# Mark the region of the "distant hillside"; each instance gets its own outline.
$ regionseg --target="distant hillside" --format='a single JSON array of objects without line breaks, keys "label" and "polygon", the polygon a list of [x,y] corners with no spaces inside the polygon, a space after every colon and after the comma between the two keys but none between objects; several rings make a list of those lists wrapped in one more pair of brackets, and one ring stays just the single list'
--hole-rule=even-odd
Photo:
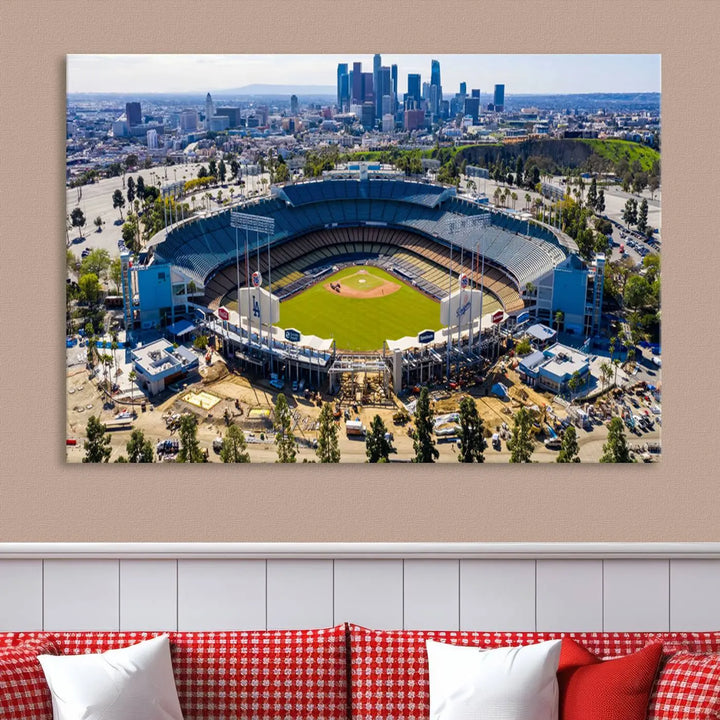
[{"label": "distant hillside", "polygon": [[464,161],[470,164],[488,168],[499,163],[507,167],[511,173],[518,157],[527,165],[535,165],[543,172],[555,174],[577,169],[589,172],[620,172],[619,163],[625,159],[629,167],[637,158],[643,171],[649,174],[655,163],[655,171],[658,172],[660,153],[652,148],[632,142],[612,139],[597,140],[581,139],[548,139],[528,140],[520,143],[504,145],[474,145],[440,149],[440,159],[444,162],[450,159],[458,166]]},{"label": "distant hillside", "polygon": [[661,97],[660,93],[585,93],[583,94],[538,94],[506,95],[506,109],[517,110],[523,107],[536,107],[547,110],[556,110],[573,109],[582,111],[595,112],[601,109],[611,112],[635,112],[645,110],[660,111]]},{"label": "distant hillside", "polygon": [[255,83],[237,88],[217,90],[212,91],[212,95],[220,97],[229,96],[279,96],[296,94],[298,97],[307,96],[313,96],[311,97],[323,96],[335,97],[337,93],[335,86],[315,85],[294,85],[272,84],[259,84]]}]

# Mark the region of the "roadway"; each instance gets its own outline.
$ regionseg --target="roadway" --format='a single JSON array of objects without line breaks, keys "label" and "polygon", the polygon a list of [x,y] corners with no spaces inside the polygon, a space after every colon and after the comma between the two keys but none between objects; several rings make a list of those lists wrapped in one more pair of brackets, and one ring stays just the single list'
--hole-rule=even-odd
[{"label": "roadway", "polygon": [[[122,237],[122,226],[128,210],[132,208],[126,197],[126,189],[127,178],[132,176],[136,182],[139,175],[143,177],[146,185],[160,186],[169,183],[185,181],[197,178],[197,172],[203,164],[206,168],[208,163],[194,163],[182,165],[153,167],[132,172],[123,177],[106,178],[79,188],[66,188],[66,213],[68,217],[74,208],[80,207],[85,215],[86,223],[81,236],[77,228],[72,228],[68,231],[69,247],[79,258],[84,249],[102,248],[108,251],[112,258],[119,255],[118,242]],[[243,192],[256,192],[262,190],[261,175],[244,177],[247,185],[242,188]],[[113,208],[112,197],[116,189],[122,190],[126,203],[122,213],[122,221],[118,209]],[[227,181],[225,187],[215,186],[209,191],[217,197],[217,191],[222,188],[224,197],[229,198],[229,187],[235,187],[237,197],[240,193],[241,187]],[[201,198],[207,190],[203,189],[195,193],[196,205],[205,201]],[[93,224],[98,215],[103,221],[102,231],[98,232]],[[213,209],[217,208],[217,204],[213,202]],[[264,176],[270,181],[267,172]]]}]

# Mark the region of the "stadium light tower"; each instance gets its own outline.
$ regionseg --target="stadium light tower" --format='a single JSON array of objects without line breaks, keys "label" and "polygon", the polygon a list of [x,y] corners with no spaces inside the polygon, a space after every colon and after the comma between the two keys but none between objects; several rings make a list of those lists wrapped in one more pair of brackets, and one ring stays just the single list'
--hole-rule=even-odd
[{"label": "stadium light tower", "polygon": [[[185,182],[176,182],[165,185],[161,189],[161,194],[163,198],[163,204],[165,224],[165,234],[167,237],[168,231],[168,209],[169,211],[170,226],[173,224],[172,209],[172,205],[168,207],[165,199],[172,195],[174,201],[181,196],[184,190]],[[175,222],[178,222],[177,213],[177,202],[175,202]]]},{"label": "stadium light tower", "polygon": [[[479,229],[486,227],[490,224],[490,216],[488,212],[482,214],[456,217],[452,218],[448,224],[451,233],[457,237],[457,244],[468,247],[471,252],[471,270],[475,271],[476,264],[475,257],[477,256],[480,243]],[[482,329],[482,306],[484,286],[484,253],[482,253],[482,265],[480,285],[481,298],[480,303],[480,323],[478,337],[480,337]],[[471,315],[469,327],[469,346],[473,346],[473,329],[474,319]],[[460,337],[460,330],[457,335]]]},{"label": "stadium light tower", "polygon": [[[249,259],[249,231],[257,232],[258,263],[259,261],[259,238],[261,231],[267,235],[268,259],[268,275],[270,279],[270,236],[275,232],[275,222],[273,218],[235,211],[230,212],[230,226],[235,228],[236,242],[237,293],[238,307],[238,319],[240,315],[240,284],[238,229],[245,230],[246,288],[250,286]],[[248,314],[247,320],[248,324],[247,333],[249,346],[251,335],[250,318]],[[261,328],[263,322],[260,316],[259,321],[260,325],[258,335],[261,344],[262,343]],[[271,348],[271,341],[269,336],[268,347]],[[272,328],[272,320],[269,327]],[[272,334],[271,328],[268,334]]]}]

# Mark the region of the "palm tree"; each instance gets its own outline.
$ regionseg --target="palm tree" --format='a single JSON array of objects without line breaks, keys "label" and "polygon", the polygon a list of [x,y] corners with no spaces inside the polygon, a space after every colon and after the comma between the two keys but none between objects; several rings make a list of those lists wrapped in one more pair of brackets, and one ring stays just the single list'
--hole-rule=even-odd
[{"label": "palm tree", "polygon": [[93,337],[88,337],[87,342],[87,364],[91,370],[94,366],[96,342]]},{"label": "palm tree", "polygon": [[610,364],[604,361],[600,366],[602,386],[603,391],[604,390],[612,374],[612,368]]},{"label": "palm tree", "polygon": [[137,372],[133,369],[128,373],[128,378],[130,382],[131,400],[131,405],[133,408],[133,414],[134,412],[134,393],[135,381],[137,378]]},{"label": "palm tree", "polygon": [[634,347],[630,347],[627,353],[627,358],[626,358],[628,363],[633,363],[635,359],[636,353],[636,351]]},{"label": "palm tree", "polygon": [[103,374],[105,386],[108,390],[108,368],[112,363],[112,356],[106,353],[103,353],[100,358],[103,366]]},{"label": "palm tree", "polygon": [[119,346],[117,342],[114,338],[111,343],[111,347],[113,364],[115,369],[115,376],[117,376],[117,361],[116,352]]},{"label": "palm tree", "polygon": [[525,200],[526,202],[525,209],[528,210],[530,206],[531,197],[530,193],[526,192],[525,195]]},{"label": "palm tree", "polygon": [[516,206],[516,202],[518,198],[518,197],[517,193],[513,191],[511,194],[511,197],[513,205],[513,210],[514,210]]},{"label": "palm tree", "polygon": [[567,384],[569,389],[571,393],[571,404],[575,399],[575,394],[580,385],[581,381],[580,377],[579,372],[575,371],[572,375]]}]

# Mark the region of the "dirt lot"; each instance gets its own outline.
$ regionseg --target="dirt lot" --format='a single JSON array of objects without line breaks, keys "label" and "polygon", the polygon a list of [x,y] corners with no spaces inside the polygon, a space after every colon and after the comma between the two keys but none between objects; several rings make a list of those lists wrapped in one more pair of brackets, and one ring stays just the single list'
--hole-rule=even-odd
[{"label": "dirt lot", "polygon": [[[212,451],[213,440],[225,432],[227,417],[242,427],[248,439],[248,447],[252,462],[275,462],[276,452],[272,439],[264,439],[271,428],[269,420],[251,419],[251,414],[274,408],[277,392],[263,381],[253,384],[240,374],[230,372],[219,358],[210,368],[203,368],[204,377],[177,393],[167,391],[145,404],[143,412],[140,398],[136,398],[133,426],[141,429],[154,445],[161,440],[177,437],[175,431],[168,428],[168,418],[183,413],[194,413],[199,419],[198,437],[202,446],[207,448],[210,462],[220,462],[219,456]],[[530,408],[539,421],[552,420],[552,415],[545,412],[547,406],[560,419],[568,413],[563,406],[551,404],[551,396],[520,384],[517,374],[510,368],[503,372],[499,370],[489,375],[482,385],[451,392],[442,391],[434,393],[433,409],[436,415],[456,411],[463,396],[470,395],[475,401],[488,433],[494,432],[505,424],[512,428],[512,415],[522,405]],[[110,422],[124,406],[107,404],[98,389],[97,379],[90,379],[87,369],[76,367],[67,372],[67,438],[76,441],[76,446],[67,446],[67,461],[81,462],[84,452],[83,447],[85,428],[89,415],[99,415],[103,422]],[[299,443],[298,461],[317,459],[311,444],[316,437],[316,424],[323,401],[336,402],[336,398],[324,397],[320,402],[293,394],[287,386],[285,391],[295,424],[293,431]],[[342,406],[343,414],[346,407],[352,419],[358,417],[368,427],[375,414],[379,414],[394,437],[396,452],[390,460],[407,461],[413,456],[413,443],[406,427],[393,425],[392,417],[399,406],[397,399],[381,404],[369,405],[347,404]],[[598,461],[608,432],[604,424],[596,424],[590,431],[578,430],[580,456],[583,462]],[[339,443],[343,462],[365,462],[365,444],[362,438],[346,437],[340,420]],[[215,395],[219,400],[208,412],[183,400],[190,390]],[[131,432],[128,428],[110,431],[113,451],[111,462],[123,453]],[[439,462],[457,462],[456,443],[438,439]],[[509,452],[504,441],[499,452],[489,447],[485,452],[486,462],[508,463]],[[532,459],[541,462],[554,462],[558,452],[548,450],[538,441]],[[499,381],[508,387],[510,400],[505,401],[487,394],[494,383]],[[660,430],[656,429],[643,435],[642,440],[658,440]],[[629,436],[628,442],[639,442],[640,438]]]}]

